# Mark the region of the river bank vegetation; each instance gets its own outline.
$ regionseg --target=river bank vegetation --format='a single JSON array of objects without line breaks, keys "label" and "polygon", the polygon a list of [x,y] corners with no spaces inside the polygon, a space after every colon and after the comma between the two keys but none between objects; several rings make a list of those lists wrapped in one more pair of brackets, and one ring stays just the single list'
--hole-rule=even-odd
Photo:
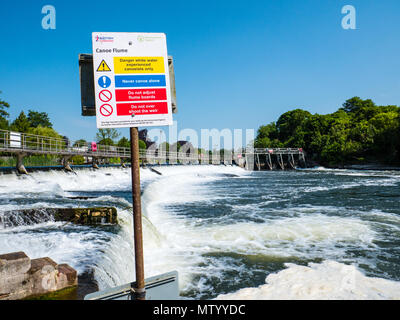
[{"label": "river bank vegetation", "polygon": [[306,151],[308,159],[326,166],[341,166],[349,164],[362,164],[375,163],[395,165],[400,165],[400,107],[395,105],[379,106],[369,99],[364,100],[358,97],[353,97],[345,102],[336,112],[324,115],[311,113],[302,109],[296,109],[282,114],[277,121],[259,127],[255,141],[255,148],[278,148],[285,147],[302,148]]}]

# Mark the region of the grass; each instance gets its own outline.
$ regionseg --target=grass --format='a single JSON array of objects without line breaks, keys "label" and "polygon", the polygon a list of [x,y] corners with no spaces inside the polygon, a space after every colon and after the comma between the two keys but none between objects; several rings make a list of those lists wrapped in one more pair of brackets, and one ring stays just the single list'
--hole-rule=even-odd
[{"label": "grass", "polygon": [[[31,166],[49,166],[60,165],[60,161],[58,157],[56,157],[48,155],[35,155],[31,156],[28,156],[23,159],[24,166],[28,167]],[[0,167],[15,167],[17,162],[15,157],[0,157]]]}]

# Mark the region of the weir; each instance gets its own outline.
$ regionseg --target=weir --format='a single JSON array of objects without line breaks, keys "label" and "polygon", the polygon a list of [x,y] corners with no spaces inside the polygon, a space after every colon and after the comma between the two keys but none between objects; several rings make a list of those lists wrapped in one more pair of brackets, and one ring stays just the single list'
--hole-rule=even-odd
[{"label": "weir", "polygon": [[246,152],[244,159],[244,164],[240,157],[236,163],[240,166],[245,167],[247,170],[251,170],[252,165],[257,171],[266,170],[277,170],[294,169],[297,167],[306,167],[305,154],[302,148],[255,148],[253,152]]}]

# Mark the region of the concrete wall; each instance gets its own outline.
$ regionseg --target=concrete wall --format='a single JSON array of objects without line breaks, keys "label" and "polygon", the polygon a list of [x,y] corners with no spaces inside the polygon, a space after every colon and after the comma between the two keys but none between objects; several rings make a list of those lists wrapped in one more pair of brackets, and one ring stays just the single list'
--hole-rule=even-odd
[{"label": "concrete wall", "polygon": [[77,286],[77,272],[67,264],[58,264],[47,257],[35,259],[31,259],[23,252],[16,252],[7,254],[0,255],[0,300],[12,300],[21,299],[29,297],[36,297],[67,288]]}]

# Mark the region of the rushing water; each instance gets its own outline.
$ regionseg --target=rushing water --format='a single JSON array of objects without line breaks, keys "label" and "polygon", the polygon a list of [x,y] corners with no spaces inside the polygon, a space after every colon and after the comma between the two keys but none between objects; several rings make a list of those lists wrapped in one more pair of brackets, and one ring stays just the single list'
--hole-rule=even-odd
[{"label": "rushing water", "polygon": [[[247,298],[251,299],[320,298],[400,298],[400,171],[364,171],[315,169],[311,170],[252,172],[229,166],[166,166],[156,168],[161,172],[161,176],[147,169],[141,169],[144,235],[145,277],[175,270],[179,272],[181,296],[188,298]],[[94,269],[94,277],[101,289],[134,281],[134,262],[132,236],[130,177],[130,169],[110,168],[96,171],[86,169],[78,170],[76,175],[56,171],[32,173],[28,176],[0,175],[0,216],[4,211],[27,208],[62,207],[114,206],[118,209],[119,225],[92,227],[55,222],[49,217],[34,224],[21,223],[10,228],[0,224],[0,253],[23,251],[33,258],[48,256],[59,263],[68,263],[80,273]],[[93,197],[86,200],[68,199],[77,196]]]}]

